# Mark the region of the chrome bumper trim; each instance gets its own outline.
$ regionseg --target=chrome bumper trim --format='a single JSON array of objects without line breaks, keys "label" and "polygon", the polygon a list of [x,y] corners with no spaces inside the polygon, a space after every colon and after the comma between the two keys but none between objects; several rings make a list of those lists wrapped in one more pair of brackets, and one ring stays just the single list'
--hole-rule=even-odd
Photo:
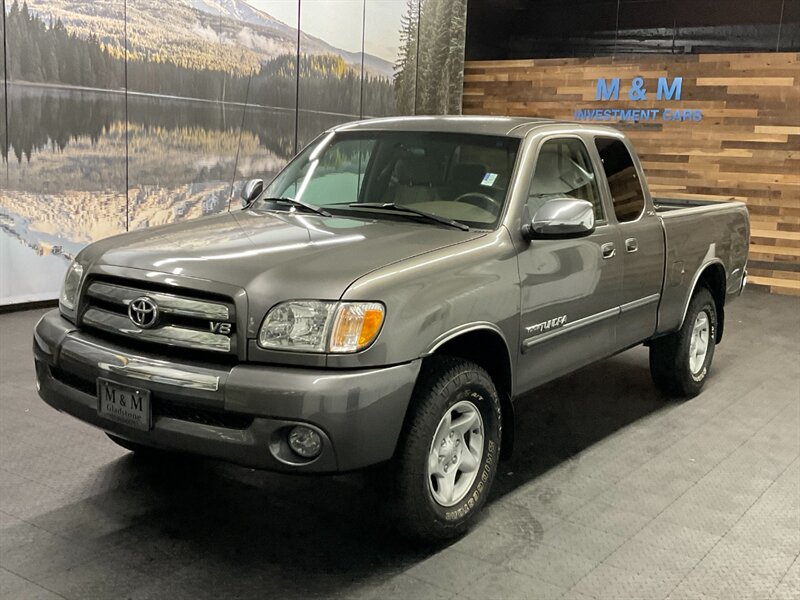
[{"label": "chrome bumper trim", "polygon": [[113,373],[139,380],[170,385],[175,385],[192,389],[215,391],[219,390],[219,377],[186,372],[169,366],[144,363],[136,360],[132,360],[123,365],[99,362],[97,368]]},{"label": "chrome bumper trim", "polygon": [[124,354],[93,342],[80,335],[65,337],[61,352],[62,356],[83,364],[96,365],[101,371],[144,381],[178,386],[191,389],[215,392],[220,389],[220,377],[199,367],[195,369],[178,368],[166,361]]}]

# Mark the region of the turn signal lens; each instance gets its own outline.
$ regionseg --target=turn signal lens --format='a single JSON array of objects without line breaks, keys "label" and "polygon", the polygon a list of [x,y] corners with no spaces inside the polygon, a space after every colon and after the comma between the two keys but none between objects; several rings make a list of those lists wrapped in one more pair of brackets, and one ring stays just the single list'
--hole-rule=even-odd
[{"label": "turn signal lens", "polygon": [[377,336],[381,328],[384,318],[385,310],[382,304],[375,302],[348,302],[339,304],[330,339],[330,352],[339,353],[357,352],[369,346]]}]

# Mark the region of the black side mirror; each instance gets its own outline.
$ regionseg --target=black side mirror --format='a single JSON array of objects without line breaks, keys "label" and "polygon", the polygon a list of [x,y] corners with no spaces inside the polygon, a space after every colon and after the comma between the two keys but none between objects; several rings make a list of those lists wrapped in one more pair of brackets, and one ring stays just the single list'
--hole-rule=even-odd
[{"label": "black side mirror", "polygon": [[564,197],[549,200],[537,211],[529,225],[523,226],[522,234],[528,240],[539,238],[562,238],[581,237],[591,234],[595,228],[594,210],[592,204],[588,201]]},{"label": "black side mirror", "polygon": [[262,192],[264,188],[264,184],[262,179],[250,179],[245,185],[242,190],[240,195],[241,197],[242,206],[245,207],[249,206]]}]

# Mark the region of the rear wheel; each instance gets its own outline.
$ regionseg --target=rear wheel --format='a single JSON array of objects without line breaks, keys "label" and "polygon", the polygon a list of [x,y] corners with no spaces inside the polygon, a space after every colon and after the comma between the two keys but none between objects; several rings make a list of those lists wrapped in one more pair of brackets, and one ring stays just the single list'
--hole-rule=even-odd
[{"label": "rear wheel", "polygon": [[501,425],[500,401],[494,384],[486,371],[472,362],[452,357],[432,357],[427,360],[415,390],[410,409],[411,413],[405,428],[394,464],[393,500],[402,532],[415,538],[430,541],[447,539],[463,533],[484,504],[495,474],[500,453]]},{"label": "rear wheel", "polygon": [[710,292],[703,286],[696,290],[690,302],[684,322],[679,330],[671,334],[653,340],[650,346],[650,366],[652,378],[659,389],[670,396],[690,398],[697,395],[703,387],[714,355],[717,323],[717,314],[715,302]]}]

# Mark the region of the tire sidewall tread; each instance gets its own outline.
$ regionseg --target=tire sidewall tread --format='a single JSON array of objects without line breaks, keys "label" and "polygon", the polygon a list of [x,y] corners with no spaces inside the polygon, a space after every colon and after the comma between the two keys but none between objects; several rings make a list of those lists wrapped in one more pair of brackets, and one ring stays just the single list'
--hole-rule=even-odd
[{"label": "tire sidewall tread", "polygon": [[[499,396],[489,374],[477,364],[458,358],[443,356],[428,357],[415,389],[407,420],[395,460],[394,490],[395,516],[403,534],[412,538],[428,541],[449,539],[463,533],[485,502],[493,481],[500,456],[500,442],[502,434],[502,417]],[[441,418],[451,406],[464,399],[470,400],[479,410],[484,423],[484,451],[478,468],[479,472],[469,491],[461,501],[452,507],[441,507],[433,498],[428,487],[426,466],[431,444]]]},{"label": "tire sidewall tread", "polygon": [[[712,362],[716,343],[718,317],[715,301],[709,290],[704,287],[699,287],[692,296],[681,329],[653,341],[650,348],[650,367],[653,380],[660,389],[669,396],[688,398],[696,396],[703,388]],[[708,346],[703,366],[697,374],[691,372],[689,360],[689,352],[695,320],[701,311],[705,311],[709,318],[710,326]]]}]

